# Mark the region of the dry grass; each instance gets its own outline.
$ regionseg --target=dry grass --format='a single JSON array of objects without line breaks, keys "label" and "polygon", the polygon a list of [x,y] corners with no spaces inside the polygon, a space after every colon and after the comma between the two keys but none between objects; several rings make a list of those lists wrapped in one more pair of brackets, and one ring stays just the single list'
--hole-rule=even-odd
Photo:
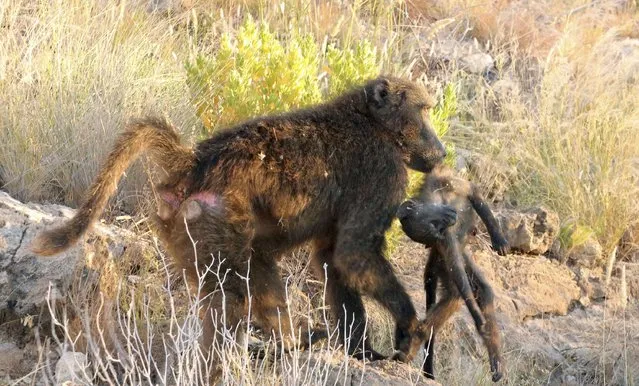
[{"label": "dry grass", "polygon": [[[613,2],[564,2],[551,5],[541,1],[525,5],[513,2],[477,2],[477,7],[461,2],[444,2],[448,8],[438,8],[444,17],[454,17],[460,23],[470,23],[472,36],[483,42],[496,60],[498,80],[490,81],[452,69],[446,78],[459,85],[460,115],[446,139],[482,158],[483,163],[475,165],[474,176],[494,196],[505,195],[519,205],[547,205],[560,214],[562,224],[567,230],[584,228],[592,231],[603,245],[605,254],[610,253],[625,231],[633,227],[639,214],[635,198],[639,193],[639,133],[636,129],[639,109],[636,83],[639,78],[639,53],[637,16],[636,8],[630,5],[613,8]],[[509,16],[513,14],[538,20],[549,20],[543,28],[534,27]],[[474,35],[481,20],[493,32]],[[546,35],[512,32],[512,25]],[[494,9],[487,15],[482,10],[491,3]],[[452,31],[465,31],[456,26]]]},{"label": "dry grass", "polygon": [[[174,57],[187,46],[177,38],[170,19],[150,16],[126,7],[124,1],[121,7],[81,1],[36,3],[17,0],[7,0],[0,5],[0,23],[2,30],[0,41],[0,140],[3,144],[0,154],[0,169],[5,189],[22,200],[53,201],[76,205],[95,175],[112,139],[129,117],[153,110],[162,111],[181,127],[187,129],[195,122],[192,109],[187,100],[181,62]],[[123,188],[131,194],[141,187],[144,179],[139,171],[131,173]]]},{"label": "dry grass", "polygon": [[[96,172],[115,135],[130,117],[153,111],[167,115],[190,142],[200,125],[190,100],[183,67],[185,59],[214,50],[221,33],[235,29],[247,11],[284,34],[292,28],[315,34],[318,42],[334,40],[344,45],[367,36],[381,51],[384,70],[403,74],[413,72],[415,59],[425,55],[406,37],[426,26],[429,39],[470,38],[494,57],[499,76],[497,83],[447,67],[442,77],[458,85],[459,114],[445,139],[487,160],[474,176],[487,191],[494,190],[519,205],[546,204],[561,214],[562,226],[592,230],[602,242],[607,256],[625,231],[624,244],[635,248],[619,259],[631,260],[636,255],[639,184],[639,56],[635,38],[639,38],[636,4],[613,1],[521,1],[423,0],[379,2],[240,1],[198,2],[193,9],[169,14],[148,14],[137,4],[111,2],[7,0],[0,2],[0,144],[0,185],[23,201],[54,201],[76,206]],[[57,341],[51,347],[59,351],[88,346],[94,372],[104,371],[107,378],[128,371],[131,379],[144,379],[156,364],[160,373],[189,383],[196,375],[190,366],[198,356],[194,343],[199,332],[194,312],[198,307],[165,281],[164,266],[147,257],[145,266],[133,275],[120,264],[105,265],[115,273],[99,287],[107,296],[128,301],[112,303],[108,317],[118,322],[112,326],[128,351],[105,344],[107,330],[95,330],[102,318],[76,319],[72,327],[64,318],[57,319]],[[632,367],[631,339],[636,339],[636,326],[628,314],[606,317],[596,314],[601,327],[575,339],[603,342],[592,350],[591,362],[562,364],[584,375],[576,383],[623,383],[621,365]],[[226,379],[294,383],[312,377],[320,384],[327,379],[320,369],[311,367],[298,352],[287,362],[250,361],[246,347],[228,341],[222,343],[229,369]],[[485,383],[488,377],[480,346],[466,335],[461,346],[443,333],[440,371],[446,384]],[[530,366],[530,356],[541,361],[544,347],[553,344],[552,336],[535,344],[533,335],[521,335],[520,341],[511,340],[507,347],[511,371],[507,384],[544,384],[551,379],[544,366]],[[305,280],[307,259],[294,256],[285,264],[291,273],[292,315],[322,321],[321,283]],[[139,164],[121,182],[118,206],[132,212],[148,177]],[[386,315],[370,306],[376,325],[371,338],[377,347],[390,347],[392,327]],[[118,293],[116,282],[124,280],[125,293]],[[126,367],[135,357],[144,367]],[[82,342],[75,339],[82,330],[87,335]],[[114,349],[112,358],[100,354]],[[180,359],[167,354],[182,351]],[[86,311],[94,316],[99,307]]]},{"label": "dry grass", "polygon": [[[31,374],[23,379],[54,384],[62,380],[55,361],[64,353],[80,354],[71,360],[76,385],[119,385],[142,384],[181,385],[207,384],[218,363],[221,370],[218,380],[224,384],[260,385],[265,384],[297,385],[301,384],[328,385],[352,377],[355,381],[366,374],[366,366],[346,356],[345,347],[337,343],[337,332],[330,328],[328,309],[325,303],[325,284],[311,279],[307,276],[308,260],[307,255],[291,254],[284,264],[288,311],[296,321],[305,320],[310,328],[315,320],[326,327],[329,338],[315,345],[311,353],[299,350],[283,354],[272,340],[257,340],[255,336],[266,338],[245,321],[238,326],[217,325],[216,330],[218,338],[211,352],[202,352],[198,344],[202,331],[199,315],[205,299],[197,300],[204,281],[191,291],[181,284],[179,273],[173,272],[157,244],[144,247],[139,244],[118,263],[108,257],[99,263],[102,267],[88,275],[84,270],[79,271],[72,291],[63,304],[56,304],[50,293],[47,302],[51,325],[49,331],[40,331],[40,360]],[[131,275],[130,267],[144,265],[156,260],[155,266],[142,268],[146,276]],[[212,268],[210,272],[218,281],[218,291],[223,291],[225,274]],[[387,316],[373,313],[371,319],[384,323]],[[267,351],[265,356],[257,359],[255,350],[259,347]],[[299,330],[295,334],[307,334],[311,331]]]}]

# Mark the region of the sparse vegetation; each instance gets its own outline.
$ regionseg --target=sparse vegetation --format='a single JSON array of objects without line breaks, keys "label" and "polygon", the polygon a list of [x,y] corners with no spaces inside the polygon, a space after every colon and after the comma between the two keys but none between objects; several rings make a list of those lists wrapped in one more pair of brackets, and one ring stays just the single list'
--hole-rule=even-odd
[{"label": "sparse vegetation", "polygon": [[[494,199],[519,206],[543,204],[559,213],[562,224],[560,240],[565,250],[595,236],[608,257],[626,231],[628,245],[638,245],[636,228],[639,216],[639,39],[637,1],[490,1],[452,0],[317,2],[304,0],[192,2],[192,8],[152,13],[136,2],[67,1],[63,2],[3,0],[0,9],[0,188],[22,201],[53,202],[76,207],[98,169],[114,137],[129,117],[160,111],[178,127],[187,143],[249,117],[316,103],[382,71],[422,78],[434,90],[439,102],[430,117],[449,150],[448,164],[466,164],[466,172]],[[187,384],[197,376],[190,367],[198,354],[193,344],[199,328],[189,314],[196,309],[168,286],[159,250],[137,261],[112,261],[99,267],[105,270],[96,289],[116,300],[108,317],[116,323],[129,359],[137,357],[144,366],[131,370],[129,380],[145,378],[150,367],[174,361],[171,376]],[[628,348],[637,335],[627,330],[628,313],[601,316],[602,329],[584,335],[601,334],[602,347],[589,350],[590,363],[569,363],[584,374],[576,383],[636,383],[639,371],[628,362]],[[252,384],[268,379],[274,382],[326,381],[325,369],[301,363],[304,354],[297,353],[287,362],[250,361],[246,347],[233,347],[228,357],[228,378]],[[490,376],[471,340],[457,347],[446,334],[457,335],[465,326],[460,320],[441,335],[441,352],[451,352],[451,359],[438,361],[444,384],[486,383]],[[112,214],[133,214],[132,230],[149,237],[136,209],[148,204],[142,196],[149,173],[144,162],[128,172],[112,205]],[[511,365],[506,384],[546,384],[552,377],[526,361],[526,346],[510,343],[505,354]],[[70,349],[84,327],[94,358],[106,348],[95,325],[71,326],[61,317],[54,322],[60,340],[42,348]],[[493,70],[475,74],[463,69],[452,53],[475,48],[495,59]],[[295,296],[307,296],[293,315],[312,307],[314,321],[321,315],[316,292],[309,296],[304,267],[289,266],[288,275],[298,281]],[[397,267],[408,260],[397,251],[402,235],[397,222],[387,233],[389,257]],[[168,342],[152,335],[158,346],[145,346],[139,338],[168,329],[175,333]],[[112,379],[117,355],[91,364]],[[418,187],[422,175],[410,172],[409,196]],[[391,345],[390,331],[373,334],[385,346]],[[388,318],[382,314],[370,317],[388,328]],[[95,304],[83,311],[94,317],[99,309]],[[178,348],[183,349],[180,359],[168,354]],[[438,52],[440,46],[457,48]]]}]

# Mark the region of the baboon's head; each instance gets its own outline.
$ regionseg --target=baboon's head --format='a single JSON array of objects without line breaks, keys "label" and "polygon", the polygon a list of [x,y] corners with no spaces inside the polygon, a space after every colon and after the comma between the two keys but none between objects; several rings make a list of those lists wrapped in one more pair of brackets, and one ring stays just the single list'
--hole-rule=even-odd
[{"label": "baboon's head", "polygon": [[365,90],[369,109],[374,117],[379,120],[393,136],[401,150],[407,166],[412,169],[423,172],[429,172],[438,164],[442,162],[446,154],[445,148],[438,138],[429,120],[430,109],[434,107],[434,100],[428,93],[423,85],[393,77],[381,77],[366,84]]},{"label": "baboon's head", "polygon": [[457,214],[453,207],[445,205],[424,202],[412,199],[410,199],[401,204],[396,214],[406,235],[414,241],[421,243],[427,246],[432,246],[436,242],[443,239],[443,233],[445,229],[455,224],[457,220]]}]

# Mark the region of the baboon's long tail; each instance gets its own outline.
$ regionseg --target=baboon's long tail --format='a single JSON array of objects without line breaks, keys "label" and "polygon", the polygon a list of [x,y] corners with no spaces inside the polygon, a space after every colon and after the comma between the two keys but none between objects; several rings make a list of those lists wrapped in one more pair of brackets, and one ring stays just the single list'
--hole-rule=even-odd
[{"label": "baboon's long tail", "polygon": [[117,139],[114,147],[92,185],[84,202],[73,218],[60,227],[45,231],[39,234],[31,245],[31,250],[38,255],[47,256],[54,255],[63,251],[72,245],[88,230],[92,223],[98,219],[108,200],[116,191],[118,182],[121,176],[133,161],[138,158],[141,153],[147,151],[153,160],[171,174],[187,171],[193,166],[195,157],[191,149],[180,144],[180,137],[167,122],[158,118],[145,118],[128,125],[125,130]]}]

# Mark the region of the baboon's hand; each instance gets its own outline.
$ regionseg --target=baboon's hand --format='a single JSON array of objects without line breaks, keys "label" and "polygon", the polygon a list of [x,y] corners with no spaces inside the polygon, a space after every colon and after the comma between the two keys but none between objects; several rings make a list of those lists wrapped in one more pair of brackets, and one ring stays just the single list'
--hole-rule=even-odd
[{"label": "baboon's hand", "polygon": [[508,242],[503,236],[499,236],[492,239],[492,247],[500,256],[504,256],[510,252],[510,247]]},{"label": "baboon's hand", "polygon": [[440,204],[432,204],[434,208],[433,212],[435,216],[433,219],[433,223],[438,227],[440,238],[443,238],[443,231],[447,228],[455,224],[457,220],[457,212],[452,206]]}]

